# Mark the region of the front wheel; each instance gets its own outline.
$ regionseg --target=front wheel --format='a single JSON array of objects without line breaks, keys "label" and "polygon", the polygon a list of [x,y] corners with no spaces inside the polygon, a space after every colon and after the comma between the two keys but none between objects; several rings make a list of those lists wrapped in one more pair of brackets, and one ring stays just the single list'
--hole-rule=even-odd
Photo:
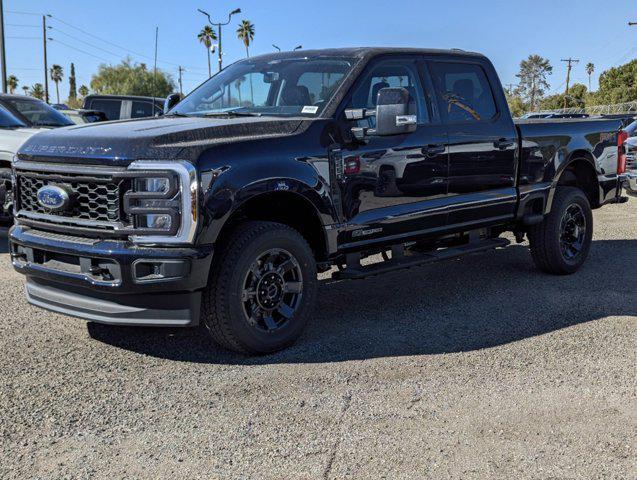
[{"label": "front wheel", "polygon": [[240,225],[227,239],[216,256],[208,286],[203,295],[201,320],[215,341],[225,348],[245,354],[263,354],[278,351],[292,344],[301,334],[308,320],[315,298],[318,284],[315,261],[311,249],[304,238],[295,230],[285,225],[271,222],[251,221]]},{"label": "front wheel", "polygon": [[572,187],[561,187],[556,191],[550,214],[546,216],[542,223],[531,228],[529,232],[529,238],[532,257],[537,267],[546,272],[559,275],[566,275],[574,273],[581,267],[588,257],[592,241],[593,229],[593,218],[590,204],[585,194],[580,189]]}]

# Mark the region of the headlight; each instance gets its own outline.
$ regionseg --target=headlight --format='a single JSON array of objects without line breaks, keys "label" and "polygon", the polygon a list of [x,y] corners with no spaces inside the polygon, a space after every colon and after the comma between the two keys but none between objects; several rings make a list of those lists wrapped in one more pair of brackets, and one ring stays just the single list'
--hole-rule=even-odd
[{"label": "headlight", "polygon": [[136,161],[128,167],[134,175],[133,188],[124,195],[124,210],[129,215],[134,226],[135,235],[130,237],[133,242],[139,244],[156,244],[193,243],[197,220],[197,203],[198,193],[196,172],[193,166],[186,162]]}]

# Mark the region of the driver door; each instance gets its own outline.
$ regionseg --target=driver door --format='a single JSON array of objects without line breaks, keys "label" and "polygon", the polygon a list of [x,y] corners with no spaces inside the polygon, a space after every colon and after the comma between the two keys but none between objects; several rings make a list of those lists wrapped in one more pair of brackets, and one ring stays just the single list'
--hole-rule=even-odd
[{"label": "driver door", "polygon": [[[346,146],[343,150],[344,175],[340,185],[344,217],[350,228],[339,240],[342,248],[354,247],[366,243],[402,241],[445,228],[447,221],[446,199],[448,191],[448,161],[446,128],[442,124],[435,105],[433,88],[423,62],[416,56],[393,57],[373,61],[361,76],[351,93],[347,108],[375,109],[378,92],[386,87],[402,87],[408,90],[417,110],[418,124],[416,131],[412,133],[385,137],[371,136],[366,143],[358,143]],[[357,122],[347,122],[348,129],[355,126],[374,128],[376,119],[372,117]]]}]

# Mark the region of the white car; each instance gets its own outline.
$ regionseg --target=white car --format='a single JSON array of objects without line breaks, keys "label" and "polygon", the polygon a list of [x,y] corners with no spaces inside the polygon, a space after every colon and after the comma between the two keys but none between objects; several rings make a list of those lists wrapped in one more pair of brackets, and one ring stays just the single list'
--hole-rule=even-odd
[{"label": "white car", "polygon": [[9,206],[10,200],[8,193],[11,191],[11,164],[13,157],[22,144],[29,138],[41,130],[28,127],[5,109],[0,106],[0,221],[7,221],[10,217],[10,213],[6,212]]}]

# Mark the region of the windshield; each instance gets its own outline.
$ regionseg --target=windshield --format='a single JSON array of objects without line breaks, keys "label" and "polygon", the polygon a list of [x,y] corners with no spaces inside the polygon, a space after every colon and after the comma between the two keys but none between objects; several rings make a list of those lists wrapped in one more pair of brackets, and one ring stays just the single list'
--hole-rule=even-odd
[{"label": "windshield", "polygon": [[33,98],[5,98],[4,101],[11,107],[21,114],[32,126],[41,127],[61,127],[75,124],[71,120],[44,102]]},{"label": "windshield", "polygon": [[0,128],[13,128],[26,127],[26,124],[22,122],[18,119],[12,114],[4,108],[0,106]]},{"label": "windshield", "polygon": [[311,58],[277,58],[273,60],[245,60],[232,65],[210,79],[175,107],[169,114],[196,116],[235,114],[315,117],[321,114],[327,103],[356,62],[356,59],[337,57],[316,56]]}]

